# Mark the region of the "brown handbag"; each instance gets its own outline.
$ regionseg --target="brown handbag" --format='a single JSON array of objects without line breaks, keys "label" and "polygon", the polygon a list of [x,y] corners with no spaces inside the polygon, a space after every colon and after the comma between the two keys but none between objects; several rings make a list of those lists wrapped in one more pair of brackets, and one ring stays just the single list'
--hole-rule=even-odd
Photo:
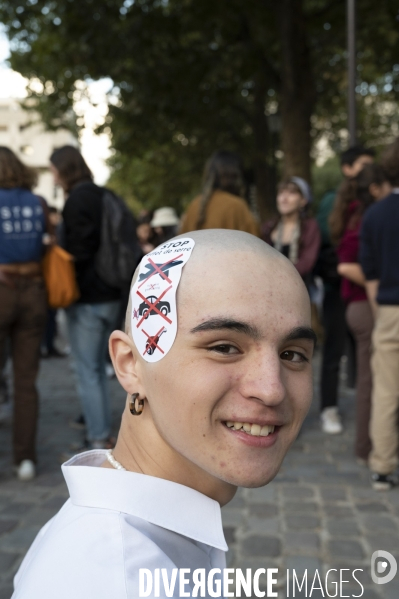
[{"label": "brown handbag", "polygon": [[80,295],[76,279],[73,256],[57,245],[53,245],[47,250],[42,263],[43,273],[48,295],[48,303],[50,308],[63,308],[67,307],[76,301]]}]

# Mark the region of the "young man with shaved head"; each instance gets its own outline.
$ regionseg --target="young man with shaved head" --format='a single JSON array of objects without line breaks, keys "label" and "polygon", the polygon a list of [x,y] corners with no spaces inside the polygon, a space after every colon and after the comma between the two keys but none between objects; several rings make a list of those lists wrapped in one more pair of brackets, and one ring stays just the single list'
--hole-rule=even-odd
[{"label": "young man with shaved head", "polygon": [[[127,332],[114,331],[109,342],[116,375],[128,395],[116,446],[112,453],[97,449],[77,456],[62,466],[71,497],[56,517],[40,532],[16,576],[14,599],[122,599],[140,597],[140,569],[161,572],[170,583],[174,568],[203,569],[225,568],[224,551],[228,550],[223,535],[220,508],[233,498],[238,487],[260,487],[273,480],[307,413],[312,397],[311,361],[315,337],[310,325],[309,296],[299,274],[289,261],[259,239],[240,231],[204,230],[174,239],[145,257],[134,278],[127,318]],[[150,596],[185,596],[177,584],[173,594],[156,594],[156,585]],[[193,588],[195,581],[188,578],[186,592]]]}]

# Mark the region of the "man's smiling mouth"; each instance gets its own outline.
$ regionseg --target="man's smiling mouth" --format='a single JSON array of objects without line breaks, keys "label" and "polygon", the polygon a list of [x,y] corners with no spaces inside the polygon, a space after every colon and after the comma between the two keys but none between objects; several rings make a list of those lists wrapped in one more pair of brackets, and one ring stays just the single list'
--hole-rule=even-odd
[{"label": "man's smiling mouth", "polygon": [[253,424],[246,422],[245,423],[239,422],[228,421],[224,423],[228,428],[247,433],[249,435],[254,436],[258,436],[266,437],[274,432],[276,427],[273,425],[266,425],[262,426],[258,424]]}]

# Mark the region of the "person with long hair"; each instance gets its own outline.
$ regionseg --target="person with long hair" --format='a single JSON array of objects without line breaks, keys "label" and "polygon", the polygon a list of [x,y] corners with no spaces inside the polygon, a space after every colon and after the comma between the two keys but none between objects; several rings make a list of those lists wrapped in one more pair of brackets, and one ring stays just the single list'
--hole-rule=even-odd
[{"label": "person with long hair", "polygon": [[68,328],[77,384],[77,390],[83,411],[86,428],[86,438],[82,448],[106,448],[114,445],[111,436],[111,416],[110,399],[105,368],[109,335],[117,323],[121,302],[121,291],[106,284],[96,272],[95,259],[101,240],[102,206],[103,189],[94,184],[92,174],[79,150],[72,146],[64,146],[55,150],[50,157],[50,166],[54,176],[55,183],[61,186],[67,197],[63,212],[63,233],[65,249],[74,256],[77,281],[81,295],[77,302],[66,309]]},{"label": "person with long hair", "polygon": [[358,463],[367,463],[371,448],[369,430],[371,403],[372,377],[370,364],[371,354],[371,338],[374,324],[372,312],[365,288],[365,278],[359,263],[359,234],[363,217],[367,209],[375,202],[389,194],[390,187],[382,168],[376,164],[369,164],[364,167],[356,177],[343,182],[338,193],[335,206],[330,216],[330,227],[332,239],[337,243],[337,254],[339,259],[338,272],[342,277],[341,288],[341,295],[346,307],[346,318],[347,324],[355,339],[357,364],[356,395],[356,431],[355,452]]},{"label": "person with long hair", "polygon": [[13,455],[18,478],[26,481],[35,477],[36,453],[36,438],[39,400],[36,383],[40,357],[40,346],[46,322],[47,306],[46,291],[42,274],[41,261],[43,254],[43,236],[46,231],[46,221],[44,200],[33,194],[31,189],[36,185],[37,177],[36,172],[22,163],[16,155],[7,147],[0,147],[0,345],[0,365],[2,363],[8,337],[10,343],[14,377]]},{"label": "person with long hair", "polygon": [[[337,272],[338,260],[335,247],[331,239],[329,217],[333,209],[337,194],[336,190],[330,190],[325,193],[319,205],[316,217],[322,237],[322,244],[316,267],[317,273],[323,280],[324,293],[322,306],[324,337],[320,377],[320,406],[322,431],[327,434],[340,434],[344,430],[338,408],[338,393],[341,358],[346,352],[347,360],[347,386],[354,386],[355,373],[354,344],[347,327],[345,317],[345,304],[341,297],[341,278]],[[340,155],[340,165],[342,174],[345,180],[355,177],[365,165],[373,163],[375,150],[361,146],[351,146]]]},{"label": "person with long hair", "polygon": [[192,201],[183,217],[180,233],[186,233],[190,231],[214,228],[240,230],[259,236],[259,227],[249,208],[247,203],[243,198],[245,188],[242,162],[239,156],[231,152],[225,151],[216,151],[206,163],[203,179],[202,193]]},{"label": "person with long hair", "polygon": [[386,149],[380,161],[387,178],[392,187],[391,193],[380,202],[376,203],[370,207],[364,217],[360,233],[360,262],[365,276],[367,293],[375,315],[375,323],[372,339],[373,344],[372,367],[373,383],[370,434],[373,447],[369,459],[369,466],[372,473],[372,485],[375,490],[389,490],[399,482],[395,472],[398,462],[399,437],[397,419],[399,404],[399,263],[399,138]]},{"label": "person with long hair", "polygon": [[317,223],[314,218],[308,217],[308,208],[312,199],[310,187],[306,181],[299,177],[291,177],[282,181],[278,186],[277,203],[278,216],[264,223],[262,227],[262,236],[265,241],[286,256],[295,266],[307,285],[311,282],[311,274],[317,258],[320,245],[320,235]]}]

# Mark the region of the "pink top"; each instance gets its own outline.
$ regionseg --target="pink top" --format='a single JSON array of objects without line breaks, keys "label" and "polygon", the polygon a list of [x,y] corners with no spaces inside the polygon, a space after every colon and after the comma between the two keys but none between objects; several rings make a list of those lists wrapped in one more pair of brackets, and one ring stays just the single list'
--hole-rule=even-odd
[{"label": "pink top", "polygon": [[[361,225],[361,219],[359,219],[357,223],[352,227],[347,226],[337,249],[338,258],[340,263],[359,263],[358,257],[360,241],[359,237]],[[344,277],[342,277],[341,288],[341,295],[344,301],[348,304],[355,301],[363,301],[367,300],[365,288],[355,283]],[[349,211],[353,214],[358,205],[358,202],[353,202],[350,207]]]}]

